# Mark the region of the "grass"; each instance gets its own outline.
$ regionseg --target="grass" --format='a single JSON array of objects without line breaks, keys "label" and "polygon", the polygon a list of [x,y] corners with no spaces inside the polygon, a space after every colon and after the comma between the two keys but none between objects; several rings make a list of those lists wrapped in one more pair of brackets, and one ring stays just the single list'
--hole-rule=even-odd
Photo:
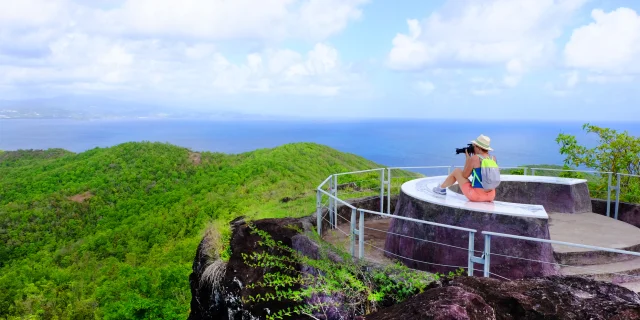
[{"label": "grass", "polygon": [[[169,144],[142,142],[123,144],[109,148],[97,148],[76,154],[61,149],[6,151],[0,155],[0,283],[0,318],[102,318],[106,319],[187,318],[190,297],[188,277],[197,247],[207,230],[219,230],[218,240],[212,242],[212,249],[222,256],[225,223],[241,214],[251,219],[307,216],[315,210],[315,186],[333,173],[382,167],[358,156],[313,143],[300,143],[236,154],[201,152],[199,164],[193,161],[192,150]],[[74,196],[90,193],[90,198],[80,202]]]}]

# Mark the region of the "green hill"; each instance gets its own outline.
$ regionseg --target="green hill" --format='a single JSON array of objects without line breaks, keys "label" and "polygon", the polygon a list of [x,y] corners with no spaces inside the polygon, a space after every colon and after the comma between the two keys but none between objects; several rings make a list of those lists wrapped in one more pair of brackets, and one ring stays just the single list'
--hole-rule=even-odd
[{"label": "green hill", "polygon": [[0,153],[0,289],[0,317],[27,317],[68,319],[187,318],[190,296],[188,278],[196,249],[208,224],[242,215],[258,218],[308,215],[315,210],[315,186],[332,173],[381,167],[373,162],[320,145],[309,143],[291,144],[239,154],[197,153],[174,145],[144,142],[123,144],[109,148],[98,148],[76,154],[61,149],[8,151]]}]

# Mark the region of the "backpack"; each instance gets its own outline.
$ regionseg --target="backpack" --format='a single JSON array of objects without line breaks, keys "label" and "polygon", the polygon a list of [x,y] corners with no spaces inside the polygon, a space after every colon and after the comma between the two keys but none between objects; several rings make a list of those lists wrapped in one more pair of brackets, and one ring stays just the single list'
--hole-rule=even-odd
[{"label": "backpack", "polygon": [[481,161],[481,177],[482,177],[480,182],[484,190],[488,191],[496,189],[499,185],[501,181],[500,171],[496,162],[490,155],[488,158],[483,158],[482,156],[478,155]]}]

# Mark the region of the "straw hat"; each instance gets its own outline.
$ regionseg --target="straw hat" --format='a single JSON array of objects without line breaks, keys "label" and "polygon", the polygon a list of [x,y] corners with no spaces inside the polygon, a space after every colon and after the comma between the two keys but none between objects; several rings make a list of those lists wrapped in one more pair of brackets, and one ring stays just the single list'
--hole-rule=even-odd
[{"label": "straw hat", "polygon": [[471,141],[471,143],[481,148],[486,150],[493,151],[493,150],[490,146],[490,138],[486,136],[481,134],[477,139]]}]

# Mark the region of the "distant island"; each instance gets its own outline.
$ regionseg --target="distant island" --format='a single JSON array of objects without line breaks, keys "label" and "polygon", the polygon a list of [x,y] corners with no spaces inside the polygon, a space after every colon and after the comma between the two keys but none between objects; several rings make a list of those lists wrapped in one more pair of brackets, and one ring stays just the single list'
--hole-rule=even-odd
[{"label": "distant island", "polygon": [[215,119],[263,119],[272,117],[258,114],[248,114],[240,112],[222,110],[211,107],[206,110],[184,107],[179,108],[94,96],[70,95],[36,99],[8,100],[0,100],[0,119],[79,119],[83,120],[94,119]]}]

